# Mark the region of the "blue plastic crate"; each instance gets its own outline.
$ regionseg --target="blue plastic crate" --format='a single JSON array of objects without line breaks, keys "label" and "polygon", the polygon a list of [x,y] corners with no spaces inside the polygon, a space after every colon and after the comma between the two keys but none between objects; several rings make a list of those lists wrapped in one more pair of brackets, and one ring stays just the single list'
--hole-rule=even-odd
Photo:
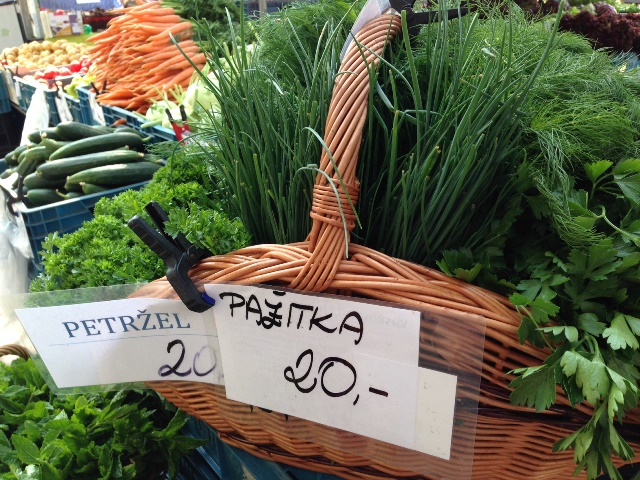
[{"label": "blue plastic crate", "polygon": [[8,88],[5,82],[5,76],[0,74],[0,114],[7,113],[11,110],[11,106]]},{"label": "blue plastic crate", "polygon": [[203,422],[191,417],[181,432],[185,435],[208,440],[207,444],[197,449],[188,456],[184,458],[181,467],[180,478],[186,480],[197,480],[201,479],[214,480],[241,480],[254,478],[258,480],[340,480],[339,477],[288,466],[262,459],[222,442],[216,432]]},{"label": "blue plastic crate", "polygon": [[155,126],[150,129],[145,129],[141,131],[150,133],[151,139],[150,143],[157,143],[167,141],[173,141],[177,140],[175,133],[172,129],[167,128],[160,126]]},{"label": "blue plastic crate", "polygon": [[89,87],[83,86],[79,86],[76,90],[78,95],[78,99],[80,106],[81,113],[81,117],[84,123],[88,125],[97,125],[98,123],[94,120],[89,99]]},{"label": "blue plastic crate", "polygon": [[72,117],[74,121],[85,124],[87,123],[85,119],[81,108],[79,99],[75,98],[67,93],[63,93],[63,97],[68,107]]},{"label": "blue plastic crate", "polygon": [[102,105],[106,125],[111,126],[116,122],[123,119],[126,121],[126,125],[142,132],[141,126],[146,121],[139,115],[122,108],[106,105]]},{"label": "blue plastic crate", "polygon": [[84,196],[39,207],[31,208],[22,207],[21,211],[28,233],[30,242],[34,256],[35,263],[39,265],[41,261],[40,252],[43,240],[51,233],[57,232],[63,234],[75,231],[81,227],[84,222],[92,219],[94,206],[101,198],[114,196],[129,189],[138,190],[149,182],[141,182],[135,184],[113,189],[103,192]]},{"label": "blue plastic crate", "polygon": [[[27,110],[36,91],[37,87],[19,78],[17,80],[20,91],[19,104],[22,109]],[[60,123],[60,119],[55,101],[57,94],[56,89],[45,89],[45,97],[49,111],[49,116],[50,124],[54,126]]]},{"label": "blue plastic crate", "polygon": [[176,136],[172,129],[168,129],[160,126],[156,126],[149,128],[141,128],[146,123],[146,119],[135,113],[122,108],[105,105],[102,105],[106,125],[109,126],[122,119],[126,120],[126,126],[133,128],[145,135],[151,137],[150,143],[156,143],[166,141],[176,141]]}]

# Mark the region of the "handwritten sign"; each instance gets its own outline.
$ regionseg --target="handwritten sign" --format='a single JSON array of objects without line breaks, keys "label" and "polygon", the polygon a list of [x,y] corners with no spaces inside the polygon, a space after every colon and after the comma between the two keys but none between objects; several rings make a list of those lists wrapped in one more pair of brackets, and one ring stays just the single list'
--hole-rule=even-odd
[{"label": "handwritten sign", "polygon": [[133,298],[92,303],[16,309],[16,314],[48,369],[58,388],[62,388],[162,380],[188,380],[222,385],[223,381],[215,328],[211,325],[206,328],[203,314],[191,312],[181,301],[150,298]]},{"label": "handwritten sign", "polygon": [[213,309],[224,368],[226,393],[231,399],[324,424],[446,459],[450,456],[457,378],[451,375],[418,367],[420,323],[420,312],[361,301],[340,299],[335,297],[310,295],[269,288],[232,285],[205,285],[206,292],[218,302]]}]

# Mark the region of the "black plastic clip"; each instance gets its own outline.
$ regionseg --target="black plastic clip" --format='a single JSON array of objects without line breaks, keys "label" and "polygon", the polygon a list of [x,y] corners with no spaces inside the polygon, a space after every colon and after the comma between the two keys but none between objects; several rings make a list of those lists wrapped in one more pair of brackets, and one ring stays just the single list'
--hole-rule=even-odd
[{"label": "black plastic clip", "polygon": [[[412,9],[416,0],[390,0],[391,7],[401,14],[403,10],[406,12],[407,27],[410,35],[414,36],[418,34],[422,25],[439,21],[441,18],[439,10],[416,12]],[[449,20],[463,16],[468,13],[468,8],[464,7],[457,9],[450,9],[446,11]]]},{"label": "black plastic clip", "polygon": [[107,87],[107,81],[106,79],[103,83],[102,89],[98,89],[96,85],[92,82],[90,82],[90,85],[95,92],[96,93],[96,97],[105,93],[106,93]]},{"label": "black plastic clip", "polygon": [[0,190],[5,198],[4,201],[7,208],[10,214],[17,217],[19,216],[18,210],[15,206],[22,201],[21,195],[22,187],[22,178],[21,176],[18,183],[19,191],[18,189],[19,194],[16,196],[8,189],[1,185],[0,186]]},{"label": "black plastic clip", "polygon": [[144,208],[160,231],[158,231],[137,215],[128,221],[128,225],[140,239],[164,261],[167,267],[167,279],[185,305],[194,312],[204,312],[213,306],[216,302],[205,293],[200,292],[189,277],[188,272],[196,264],[203,259],[213,255],[206,249],[197,247],[189,242],[184,235],[180,233],[175,239],[165,232],[165,223],[169,220],[166,212],[155,202],[151,202]]}]

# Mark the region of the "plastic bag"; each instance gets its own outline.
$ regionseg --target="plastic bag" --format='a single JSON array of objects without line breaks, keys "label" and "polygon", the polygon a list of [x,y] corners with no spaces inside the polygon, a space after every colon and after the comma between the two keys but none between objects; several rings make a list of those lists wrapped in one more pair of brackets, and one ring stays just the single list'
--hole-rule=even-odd
[{"label": "plastic bag", "polygon": [[49,125],[49,120],[50,114],[45,95],[44,89],[40,88],[36,88],[28,108],[26,112],[24,125],[21,140],[21,145],[27,144],[28,140],[27,136],[31,133],[35,131],[47,128]]},{"label": "plastic bag", "polygon": [[0,295],[27,293],[29,284],[28,271],[33,254],[30,245],[28,235],[24,221],[16,205],[13,201],[13,196],[4,186],[0,191],[0,266]]}]

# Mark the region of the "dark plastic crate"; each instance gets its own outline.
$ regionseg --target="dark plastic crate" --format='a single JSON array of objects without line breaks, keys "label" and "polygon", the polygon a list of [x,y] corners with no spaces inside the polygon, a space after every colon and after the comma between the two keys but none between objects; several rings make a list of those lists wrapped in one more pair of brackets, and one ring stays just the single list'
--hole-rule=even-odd
[{"label": "dark plastic crate", "polygon": [[63,97],[68,107],[72,117],[74,121],[85,124],[87,123],[85,119],[81,108],[79,99],[75,98],[67,93],[63,93]]},{"label": "dark plastic crate", "polygon": [[217,433],[202,421],[191,417],[181,432],[190,437],[209,440],[207,444],[197,449],[183,459],[181,467],[180,478],[186,480],[197,480],[201,479],[214,480],[243,480],[247,479],[264,480],[340,480],[339,477],[288,466],[258,458],[244,451],[228,445],[221,441]]},{"label": "dark plastic crate", "polygon": [[[37,87],[19,78],[17,80],[20,90],[19,104],[22,109],[27,110],[31,103],[32,98],[36,91]],[[49,117],[50,125],[54,126],[60,123],[60,119],[55,101],[57,93],[56,90],[45,89],[45,97],[47,105],[49,109]]]},{"label": "dark plastic crate", "polygon": [[11,109],[11,105],[10,101],[9,92],[6,84],[4,75],[0,75],[0,114],[8,113]]},{"label": "dark plastic crate", "polygon": [[84,222],[92,219],[94,206],[101,198],[114,196],[129,189],[138,190],[149,182],[141,182],[136,184],[113,189],[99,193],[84,196],[39,207],[31,208],[22,207],[21,211],[28,233],[30,242],[34,256],[35,263],[39,265],[41,261],[40,252],[43,240],[51,233],[56,232],[63,234],[75,231],[82,226]]},{"label": "dark plastic crate", "polygon": [[14,109],[10,109],[10,111],[6,113],[0,114],[0,156],[4,157],[8,152],[16,148],[19,144],[24,124],[24,115]]}]

